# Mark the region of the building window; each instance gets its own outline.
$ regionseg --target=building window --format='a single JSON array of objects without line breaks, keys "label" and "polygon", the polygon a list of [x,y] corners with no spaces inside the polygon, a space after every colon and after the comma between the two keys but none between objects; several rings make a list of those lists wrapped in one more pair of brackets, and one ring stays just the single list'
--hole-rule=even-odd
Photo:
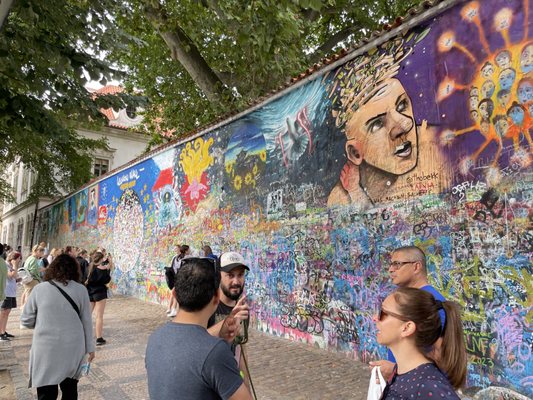
[{"label": "building window", "polygon": [[109,170],[109,160],[96,158],[94,161],[94,165],[93,172],[94,176],[98,177],[108,172]]},{"label": "building window", "polygon": [[27,216],[26,220],[26,224],[24,245],[26,246],[30,246],[31,244],[32,233],[33,223],[33,214],[31,214]]},{"label": "building window", "polygon": [[22,244],[23,231],[24,227],[24,222],[23,218],[20,218],[18,221],[17,229],[16,240],[15,246],[21,246]]},{"label": "building window", "polygon": [[17,246],[13,243],[14,227],[14,223],[10,223],[8,233],[8,238],[6,243],[13,247],[15,249],[16,247],[14,246]]},{"label": "building window", "polygon": [[27,191],[28,193],[29,175],[29,170],[25,168],[23,168],[22,175],[22,180],[21,195],[22,199],[20,200],[24,201],[26,199]]}]

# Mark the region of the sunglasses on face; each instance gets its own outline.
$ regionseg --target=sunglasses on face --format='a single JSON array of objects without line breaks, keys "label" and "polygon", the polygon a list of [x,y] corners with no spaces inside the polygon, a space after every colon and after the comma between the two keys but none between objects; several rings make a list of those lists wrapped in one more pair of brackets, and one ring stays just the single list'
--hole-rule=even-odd
[{"label": "sunglasses on face", "polygon": [[384,316],[388,315],[399,320],[407,322],[408,320],[407,318],[399,314],[394,313],[383,309],[384,308],[380,308],[380,309],[378,312],[378,320],[381,321],[383,320]]}]

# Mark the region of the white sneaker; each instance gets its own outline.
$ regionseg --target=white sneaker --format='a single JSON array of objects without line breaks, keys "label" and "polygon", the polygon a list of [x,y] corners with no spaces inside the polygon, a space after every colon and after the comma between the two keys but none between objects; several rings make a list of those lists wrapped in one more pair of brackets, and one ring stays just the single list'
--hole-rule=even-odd
[{"label": "white sneaker", "polygon": [[177,315],[177,311],[176,309],[172,309],[170,313],[167,315],[170,317],[175,317]]}]

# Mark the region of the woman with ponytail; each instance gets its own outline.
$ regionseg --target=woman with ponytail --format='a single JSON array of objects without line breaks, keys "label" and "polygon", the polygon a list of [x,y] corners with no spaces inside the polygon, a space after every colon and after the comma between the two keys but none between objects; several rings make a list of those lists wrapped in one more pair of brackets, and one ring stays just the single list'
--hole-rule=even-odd
[{"label": "woman with ponytail", "polygon": [[[467,360],[462,324],[457,304],[448,301],[442,302],[434,298],[432,294],[420,289],[410,288],[400,288],[387,297],[375,319],[377,330],[377,342],[390,348],[397,362],[397,370],[382,395],[382,399],[432,398],[458,400],[455,390],[464,385],[466,380]],[[438,360],[431,359],[429,355],[438,339],[440,343]],[[439,312],[443,308],[447,319],[443,326]]]}]

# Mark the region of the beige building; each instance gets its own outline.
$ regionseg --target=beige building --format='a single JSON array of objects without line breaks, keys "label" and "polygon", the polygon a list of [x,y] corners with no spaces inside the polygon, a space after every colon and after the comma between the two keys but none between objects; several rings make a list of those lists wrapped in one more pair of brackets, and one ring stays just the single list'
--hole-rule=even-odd
[{"label": "beige building", "polygon": [[[108,142],[108,149],[104,150],[100,149],[95,151],[93,155],[92,172],[95,177],[101,176],[109,171],[117,168],[139,156],[144,152],[150,139],[147,135],[128,130],[137,126],[142,122],[142,117],[138,115],[135,110],[126,109],[117,111],[111,109],[101,110],[108,120],[107,126],[97,131],[85,129],[76,129],[79,135],[92,139],[107,138]],[[10,203],[0,204],[0,241],[16,249],[20,245],[24,256],[29,255],[32,238],[32,231],[34,224],[34,217],[37,210],[57,200],[53,198],[41,198],[37,203],[28,199],[33,184],[36,178],[34,173],[28,169],[21,163],[17,164],[13,163],[4,173],[8,181],[12,185],[15,201]],[[110,85],[91,92],[106,94],[121,91],[120,87]]]}]

